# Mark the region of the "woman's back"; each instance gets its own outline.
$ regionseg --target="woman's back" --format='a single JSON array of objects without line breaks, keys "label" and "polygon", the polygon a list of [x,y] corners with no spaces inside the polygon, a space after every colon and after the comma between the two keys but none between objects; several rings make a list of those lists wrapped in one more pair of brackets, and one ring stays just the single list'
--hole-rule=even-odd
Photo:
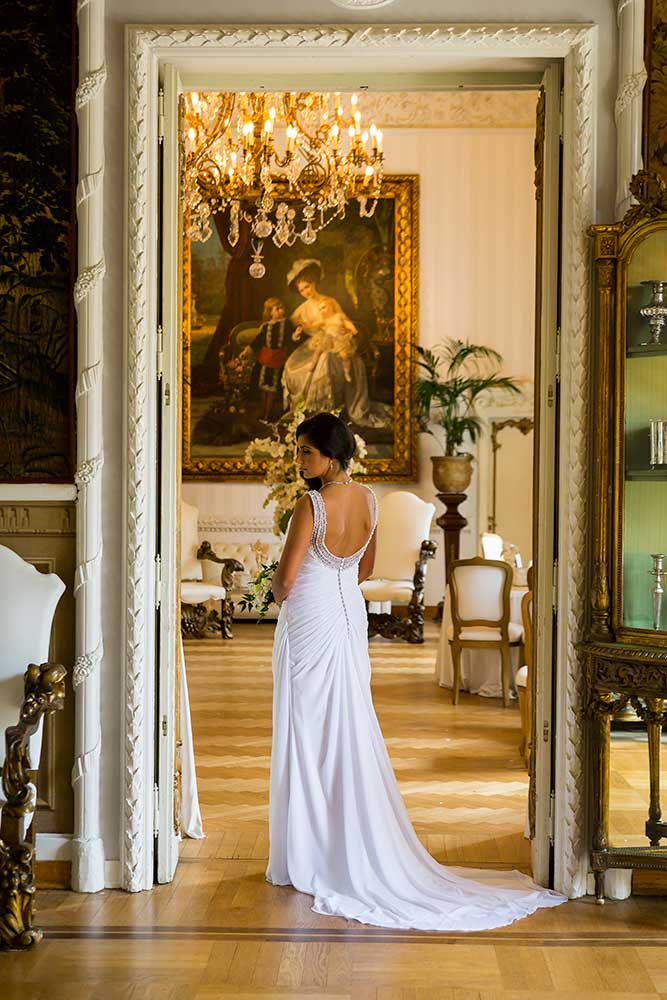
[{"label": "woman's back", "polygon": [[322,488],[321,494],[326,516],[326,529],[324,543],[328,551],[336,557],[345,558],[355,554],[366,545],[373,531],[373,496],[370,490],[356,483],[343,483],[333,482]]}]

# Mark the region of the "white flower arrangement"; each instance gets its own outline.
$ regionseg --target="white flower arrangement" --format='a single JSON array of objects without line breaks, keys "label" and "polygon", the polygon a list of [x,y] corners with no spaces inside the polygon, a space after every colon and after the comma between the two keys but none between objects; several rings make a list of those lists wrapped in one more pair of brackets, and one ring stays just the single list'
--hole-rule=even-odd
[{"label": "white flower arrangement", "polygon": [[[272,437],[254,439],[248,446],[245,453],[245,461],[251,469],[259,462],[269,460],[264,482],[269,489],[263,507],[275,502],[274,517],[274,533],[279,536],[285,535],[293,510],[298,499],[309,488],[298,472],[296,465],[296,429],[306,416],[303,404],[298,404],[292,412],[286,415],[276,424],[272,425]],[[363,459],[367,453],[365,441],[355,433],[356,449],[356,456],[350,464],[349,471],[352,475],[365,473],[365,467],[359,459]]]},{"label": "white flower arrangement", "polygon": [[271,606],[275,601],[272,589],[272,579],[279,562],[275,561],[269,564],[261,564],[257,578],[248,585],[248,590],[241,598],[239,602],[241,609],[245,611],[257,611],[258,622],[266,615]]}]

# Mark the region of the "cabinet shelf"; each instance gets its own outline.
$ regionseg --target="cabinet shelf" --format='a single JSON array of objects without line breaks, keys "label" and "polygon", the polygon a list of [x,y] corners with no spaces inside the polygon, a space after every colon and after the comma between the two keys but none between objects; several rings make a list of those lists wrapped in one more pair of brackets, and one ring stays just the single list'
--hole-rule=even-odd
[{"label": "cabinet shelf", "polygon": [[655,468],[645,467],[647,468],[628,468],[625,472],[625,481],[667,481],[667,466]]},{"label": "cabinet shelf", "polygon": [[667,356],[667,344],[659,344],[651,345],[632,345],[627,347],[626,356],[630,358],[653,356]]}]

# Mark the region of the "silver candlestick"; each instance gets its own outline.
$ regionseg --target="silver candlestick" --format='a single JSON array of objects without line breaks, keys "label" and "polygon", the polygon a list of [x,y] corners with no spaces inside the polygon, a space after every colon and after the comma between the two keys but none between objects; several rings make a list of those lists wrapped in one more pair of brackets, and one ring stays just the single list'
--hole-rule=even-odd
[{"label": "silver candlestick", "polygon": [[652,298],[650,304],[638,310],[641,316],[648,319],[651,336],[650,341],[642,343],[642,346],[653,345],[661,343],[660,338],[661,330],[667,316],[667,304],[665,304],[665,293],[667,289],[667,281],[655,280],[641,281],[641,284],[652,288]]},{"label": "silver candlestick", "polygon": [[665,554],[652,554],[653,568],[649,571],[654,577],[655,583],[652,589],[653,603],[653,627],[656,631],[660,629],[662,602],[663,595],[662,578],[666,571],[664,567]]}]

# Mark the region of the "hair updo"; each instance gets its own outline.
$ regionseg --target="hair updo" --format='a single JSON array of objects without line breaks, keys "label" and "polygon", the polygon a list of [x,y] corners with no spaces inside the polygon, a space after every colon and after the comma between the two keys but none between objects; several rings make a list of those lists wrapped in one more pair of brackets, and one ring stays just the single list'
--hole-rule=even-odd
[{"label": "hair updo", "polygon": [[296,430],[296,439],[305,434],[310,441],[323,455],[338,461],[342,469],[347,469],[356,449],[356,441],[347,424],[334,414],[327,412],[322,412],[303,420]]}]

